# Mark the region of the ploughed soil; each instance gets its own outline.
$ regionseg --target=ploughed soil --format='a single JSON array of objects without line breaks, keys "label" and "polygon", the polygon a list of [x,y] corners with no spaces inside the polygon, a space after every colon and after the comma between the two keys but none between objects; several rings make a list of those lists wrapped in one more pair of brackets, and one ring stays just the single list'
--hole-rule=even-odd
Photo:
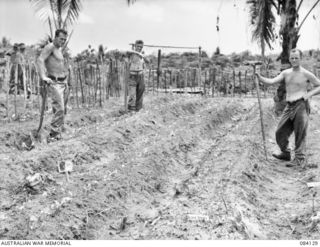
[{"label": "ploughed soil", "polygon": [[[258,101],[254,98],[207,98],[195,95],[150,95],[145,96],[144,109],[136,113],[123,113],[123,98],[111,98],[102,108],[70,110],[66,118],[66,128],[61,140],[49,143],[43,138],[35,138],[34,131],[38,126],[39,111],[29,109],[9,123],[5,123],[5,101],[0,107],[1,120],[0,147],[0,239],[216,239],[320,239],[320,187],[307,187],[308,183],[320,181],[318,163],[320,159],[320,115],[320,100],[313,98],[308,140],[309,166],[305,169],[285,167],[285,163],[272,158],[271,153],[277,150],[274,134],[278,119],[274,116],[272,99],[262,99],[268,159],[265,158],[261,132]],[[48,111],[45,116],[44,127],[40,136],[47,135],[52,114]]]}]

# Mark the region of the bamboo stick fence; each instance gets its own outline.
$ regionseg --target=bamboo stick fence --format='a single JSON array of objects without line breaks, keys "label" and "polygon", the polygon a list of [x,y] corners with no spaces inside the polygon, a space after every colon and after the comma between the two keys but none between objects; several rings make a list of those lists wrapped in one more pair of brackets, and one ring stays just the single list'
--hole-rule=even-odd
[{"label": "bamboo stick fence", "polygon": [[[191,94],[197,94],[204,95],[208,97],[256,97],[252,71],[247,70],[222,69],[219,67],[215,67],[199,70],[199,68],[187,68],[183,69],[167,68],[155,68],[151,67],[146,69],[144,74],[146,89],[146,94],[164,93]],[[102,62],[91,63],[84,61],[75,62],[70,66],[68,82],[70,91],[69,96],[68,107],[73,109],[103,107],[111,97],[121,100],[125,97],[126,83],[128,79],[128,65],[125,61],[118,59],[109,59]],[[2,70],[1,77],[3,82],[0,88],[0,100],[5,101],[6,109],[6,116],[7,120],[12,119],[13,113],[16,118],[20,114],[25,113],[27,108],[32,110],[40,108],[40,79],[35,64],[27,61],[23,66],[23,91],[19,90],[18,69],[14,72],[14,94],[9,94],[9,90],[12,83],[12,77],[10,85],[10,74],[12,69],[12,65],[8,65]],[[261,87],[264,97],[274,96],[275,88],[269,88]],[[27,88],[31,89],[31,94],[29,99]],[[200,80],[203,85],[198,85]],[[2,99],[1,92],[4,96]]]}]

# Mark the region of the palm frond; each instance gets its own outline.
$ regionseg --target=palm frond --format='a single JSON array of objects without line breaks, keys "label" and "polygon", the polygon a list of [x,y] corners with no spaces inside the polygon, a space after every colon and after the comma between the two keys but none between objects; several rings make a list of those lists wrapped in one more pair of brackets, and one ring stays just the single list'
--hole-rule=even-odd
[{"label": "palm frond", "polygon": [[82,8],[81,1],[79,0],[69,0],[68,3],[67,13],[65,19],[64,18],[63,28],[66,29],[68,25],[71,25],[78,19],[79,15],[80,12]]},{"label": "palm frond", "polygon": [[49,17],[52,24],[53,22],[56,28],[62,28],[67,29],[68,25],[72,25],[79,16],[79,14],[82,8],[81,4],[81,0],[29,0],[34,8],[36,12],[43,21],[48,21]]},{"label": "palm frond", "polygon": [[249,12],[251,20],[251,24],[253,28],[252,37],[252,41],[257,41],[260,46],[262,50],[262,54],[264,54],[265,44],[267,44],[269,48],[272,48],[271,42],[273,41],[275,36],[274,33],[275,17],[272,10],[272,6],[275,4],[273,0],[247,0],[247,4],[249,4],[250,8]]},{"label": "palm frond", "polygon": [[51,11],[51,3],[52,2],[48,1],[30,0],[32,6],[35,10],[36,14],[38,15],[41,20],[45,20],[49,17],[52,12]]},{"label": "palm frond", "polygon": [[127,4],[130,5],[135,3],[137,1],[135,0],[127,0]]},{"label": "palm frond", "polygon": [[51,18],[55,25],[56,30],[57,29],[59,25],[57,19],[56,8],[54,2],[50,0],[48,0],[50,3],[50,8],[52,15],[52,17]]}]

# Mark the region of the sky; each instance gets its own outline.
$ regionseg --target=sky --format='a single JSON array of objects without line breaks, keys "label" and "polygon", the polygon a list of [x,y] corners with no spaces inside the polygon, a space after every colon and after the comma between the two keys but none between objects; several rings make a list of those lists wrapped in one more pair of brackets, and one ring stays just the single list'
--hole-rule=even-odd
[{"label": "sky", "polygon": [[[129,8],[126,0],[83,0],[83,8],[79,19],[73,27],[74,30],[69,45],[73,55],[87,48],[89,44],[96,49],[101,44],[109,49],[118,49],[123,50],[130,49],[129,44],[138,39],[144,40],[145,44],[191,47],[202,47],[208,54],[212,54],[218,45],[222,53],[227,54],[249,50],[253,53],[260,53],[259,47],[251,41],[251,29],[249,22],[248,7],[245,0],[139,0]],[[8,37],[12,43],[23,42],[28,45],[35,44],[49,32],[48,24],[43,22],[36,14],[29,0],[0,0],[0,39],[4,36]],[[304,24],[301,32],[301,36],[298,42],[298,47],[303,50],[320,48],[320,5],[318,5]],[[304,16],[316,0],[304,0],[301,10],[300,19]],[[267,50],[267,54],[281,52],[280,42],[276,41],[273,45],[274,51]],[[186,49],[175,50],[171,49],[162,49],[162,53],[189,51]],[[158,48],[145,48],[146,54],[156,53]],[[216,29],[218,15],[219,17],[219,33]]]}]

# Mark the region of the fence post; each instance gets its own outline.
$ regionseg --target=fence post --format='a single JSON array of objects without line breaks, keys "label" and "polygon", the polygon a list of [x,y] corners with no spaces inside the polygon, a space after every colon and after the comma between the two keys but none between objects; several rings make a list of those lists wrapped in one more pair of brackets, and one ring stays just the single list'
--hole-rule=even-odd
[{"label": "fence post", "polygon": [[25,64],[21,64],[22,77],[21,79],[23,80],[23,84],[24,100],[24,108],[26,111],[27,101],[26,103],[27,98],[27,94],[26,81],[26,77],[25,72],[26,74]]},{"label": "fence post", "polygon": [[165,93],[167,93],[167,70],[165,70],[164,73],[164,79],[165,89]]},{"label": "fence post", "polygon": [[96,66],[97,67],[93,69],[94,73],[93,72],[94,76],[94,83],[93,87],[94,91],[94,106],[95,106],[97,102],[97,98],[98,84],[98,61]]},{"label": "fence post", "polygon": [[124,99],[125,113],[127,113],[128,107],[127,97],[128,95],[128,89],[129,73],[130,73],[129,70],[129,64],[127,63],[125,63],[125,73],[124,88]]},{"label": "fence post", "polygon": [[184,69],[184,80],[183,85],[184,89],[183,87],[184,90],[183,90],[185,94],[187,89],[188,83],[187,71],[188,70]]},{"label": "fence post", "polygon": [[219,85],[218,93],[220,97],[221,95],[222,91],[221,93],[221,88],[223,85],[221,84],[225,83],[222,81],[224,80],[223,77],[223,71],[221,67],[220,79],[218,83],[219,84],[218,87]]},{"label": "fence post", "polygon": [[198,81],[199,79],[198,84],[201,89],[201,57],[202,51],[201,50],[201,46],[199,46],[198,50],[199,48],[199,57],[198,66],[199,72],[199,76]]},{"label": "fence post", "polygon": [[80,86],[81,94],[82,102],[82,106],[83,108],[83,104],[85,103],[84,97],[83,86],[81,75],[81,68],[78,63],[78,71]]},{"label": "fence post", "polygon": [[40,76],[37,70],[36,71],[34,75],[34,80],[36,81],[37,93],[37,100],[38,98],[37,102],[38,100],[39,111],[41,111],[40,106],[41,106],[40,89],[41,91],[40,86]]},{"label": "fence post", "polygon": [[105,87],[106,93],[106,100],[108,100],[110,95],[110,85],[112,84],[110,84],[112,69],[112,61],[109,60],[107,64],[107,66],[106,79],[107,79]]},{"label": "fence post", "polygon": [[14,87],[15,91],[14,98],[14,105],[15,119],[17,116],[17,98],[18,82],[18,64],[16,64],[15,67],[15,74],[14,74],[15,76],[14,81],[15,79],[14,83],[15,83]]},{"label": "fence post", "polygon": [[148,80],[148,89],[147,91],[149,94],[151,82],[151,69],[149,66]]},{"label": "fence post", "polygon": [[247,70],[245,70],[244,85],[245,83],[244,88],[244,89],[246,93],[244,94],[247,94]]},{"label": "fence post", "polygon": [[242,95],[242,87],[241,76],[241,72],[240,70],[238,74],[239,80],[239,85],[240,91],[239,89],[240,98]]},{"label": "fence post", "polygon": [[[97,77],[96,95],[97,96],[99,90],[99,106],[102,107],[102,89],[101,91],[102,85],[101,87],[102,83],[102,78],[101,73],[102,69],[100,69],[100,67],[98,63],[98,60],[97,63],[97,67],[96,72],[98,76]],[[102,68],[102,64],[101,62],[101,66]]]},{"label": "fence post", "polygon": [[204,72],[204,76],[203,89],[203,95],[206,96],[206,87],[207,75],[207,71],[206,70],[202,71]]},{"label": "fence post", "polygon": [[6,74],[7,84],[6,100],[7,107],[6,112],[7,119],[8,123],[10,121],[9,116],[9,98],[10,82],[11,70],[13,69],[12,66],[12,64],[9,65],[9,62],[7,66],[8,70]]},{"label": "fence post", "polygon": [[158,52],[158,57],[157,72],[157,94],[159,93],[160,75],[161,71],[160,73],[161,61],[161,49],[159,49]]},{"label": "fence post", "polygon": [[76,82],[75,89],[76,99],[77,109],[79,109],[78,93],[78,82],[79,84],[78,79],[79,79],[78,76],[77,69],[75,66],[73,70],[74,74],[75,82]]},{"label": "fence post", "polygon": [[233,68],[233,86],[232,95],[234,98],[235,93],[234,95],[235,91],[235,84],[236,78],[235,71]]},{"label": "fence post", "polygon": [[212,75],[212,97],[214,97],[214,90],[215,92],[214,88],[216,83],[216,68],[213,68]]}]

